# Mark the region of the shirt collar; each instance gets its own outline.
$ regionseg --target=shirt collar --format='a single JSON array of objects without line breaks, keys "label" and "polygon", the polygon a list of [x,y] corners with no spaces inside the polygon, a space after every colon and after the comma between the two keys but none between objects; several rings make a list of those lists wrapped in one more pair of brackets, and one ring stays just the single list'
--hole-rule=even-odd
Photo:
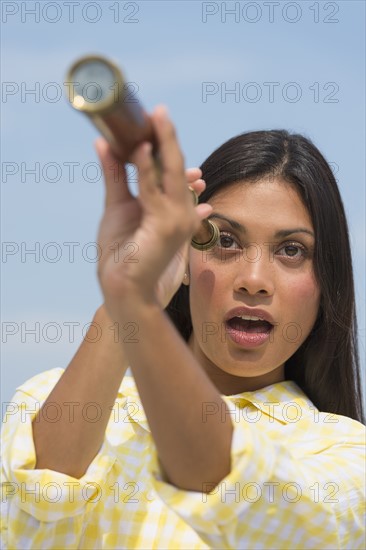
[{"label": "shirt collar", "polygon": [[312,402],[298,385],[293,380],[286,380],[265,387],[260,389],[229,396],[221,396],[228,404],[233,403],[236,407],[243,408],[249,405],[253,406],[264,414],[284,424],[294,423],[311,410],[317,409]]},{"label": "shirt collar", "polygon": [[[243,408],[249,405],[253,406],[267,416],[276,420],[283,424],[294,423],[307,413],[311,410],[317,410],[311,401],[296,383],[291,380],[286,380],[260,389],[227,396],[222,394],[221,396],[228,405]],[[126,398],[128,402],[133,403],[135,407],[127,407],[126,409],[131,421],[139,423],[143,427],[150,431],[145,413],[141,403],[136,385],[133,376],[126,374],[119,389],[118,396]]]}]

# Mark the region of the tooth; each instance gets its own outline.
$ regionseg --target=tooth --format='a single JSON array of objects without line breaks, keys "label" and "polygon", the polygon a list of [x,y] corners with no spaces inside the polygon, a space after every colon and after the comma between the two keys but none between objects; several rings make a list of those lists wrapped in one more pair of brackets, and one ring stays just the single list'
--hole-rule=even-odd
[{"label": "tooth", "polygon": [[263,320],[262,318],[254,316],[250,316],[244,315],[239,317],[244,320],[250,320],[254,321]]}]

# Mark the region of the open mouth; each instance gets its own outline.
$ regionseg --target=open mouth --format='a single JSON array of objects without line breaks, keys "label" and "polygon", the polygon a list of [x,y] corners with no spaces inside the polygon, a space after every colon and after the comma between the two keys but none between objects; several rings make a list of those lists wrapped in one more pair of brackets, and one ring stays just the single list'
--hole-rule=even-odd
[{"label": "open mouth", "polygon": [[273,325],[267,321],[260,319],[247,319],[240,317],[235,316],[227,321],[227,326],[231,329],[236,331],[243,332],[251,334],[260,334],[269,333],[272,329],[274,325]]}]

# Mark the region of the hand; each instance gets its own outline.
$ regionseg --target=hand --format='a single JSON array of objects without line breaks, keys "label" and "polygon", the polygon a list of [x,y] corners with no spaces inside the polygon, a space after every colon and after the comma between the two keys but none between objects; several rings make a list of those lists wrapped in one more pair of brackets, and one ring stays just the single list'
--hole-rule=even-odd
[{"label": "hand", "polygon": [[[185,273],[188,269],[188,255],[190,244],[188,240],[176,253],[159,279],[156,288],[156,294],[159,302],[162,307],[163,308],[167,307],[172,298],[181,285]],[[203,192],[206,186],[204,181],[200,178],[202,174],[201,170],[198,168],[191,168],[185,170],[187,184],[196,192],[198,196]]]},{"label": "hand", "polygon": [[161,108],[157,108],[151,117],[158,142],[162,167],[161,182],[163,193],[159,188],[149,144],[144,144],[137,149],[129,160],[137,165],[139,176],[139,195],[136,199],[128,190],[126,173],[121,163],[118,178],[114,169],[118,161],[105,140],[97,139],[96,146],[105,175],[106,193],[105,211],[99,227],[98,243],[102,251],[98,266],[98,276],[105,300],[106,307],[112,318],[117,319],[122,308],[126,306],[128,301],[133,302],[140,299],[146,302],[156,301],[164,309],[181,284],[186,267],[190,240],[202,220],[210,214],[212,208],[206,204],[194,206],[191,193],[186,189],[189,184],[199,194],[205,189],[205,183],[199,179],[201,173],[199,169],[184,170],[183,158],[175,134],[174,127]]}]

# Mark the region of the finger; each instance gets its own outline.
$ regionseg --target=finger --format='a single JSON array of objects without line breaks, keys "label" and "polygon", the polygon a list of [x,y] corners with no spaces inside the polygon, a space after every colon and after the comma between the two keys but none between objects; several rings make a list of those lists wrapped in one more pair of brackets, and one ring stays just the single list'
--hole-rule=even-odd
[{"label": "finger", "polygon": [[158,106],[154,111],[151,118],[159,145],[160,156],[162,167],[164,192],[178,200],[188,200],[188,195],[184,184],[185,180],[184,160],[177,138],[174,126],[170,120],[165,106]]},{"label": "finger", "polygon": [[199,218],[201,221],[209,216],[213,211],[213,207],[208,203],[202,203],[196,207],[196,213],[198,214]]},{"label": "finger", "polygon": [[162,194],[158,185],[156,168],[152,154],[152,144],[144,141],[135,151],[131,157],[131,161],[135,164],[138,171],[139,181],[139,198],[148,205],[157,197]]},{"label": "finger", "polygon": [[193,167],[195,168],[190,168],[185,171],[187,181],[189,185],[189,187],[193,189],[197,195],[198,197],[205,190],[206,186],[206,184],[202,178],[201,180],[202,173],[201,169],[197,167]]},{"label": "finger", "polygon": [[189,188],[190,187],[196,192],[198,196],[205,190],[206,186],[205,180],[199,179],[189,184]]},{"label": "finger", "polygon": [[104,176],[106,191],[105,206],[135,198],[130,192],[127,183],[127,176],[125,167],[114,155],[108,142],[103,138],[99,138],[95,141],[94,145],[102,166]]},{"label": "finger", "polygon": [[191,183],[198,179],[200,179],[202,176],[202,171],[197,167],[192,167],[194,168],[189,168],[185,170],[186,177],[188,182]]}]

